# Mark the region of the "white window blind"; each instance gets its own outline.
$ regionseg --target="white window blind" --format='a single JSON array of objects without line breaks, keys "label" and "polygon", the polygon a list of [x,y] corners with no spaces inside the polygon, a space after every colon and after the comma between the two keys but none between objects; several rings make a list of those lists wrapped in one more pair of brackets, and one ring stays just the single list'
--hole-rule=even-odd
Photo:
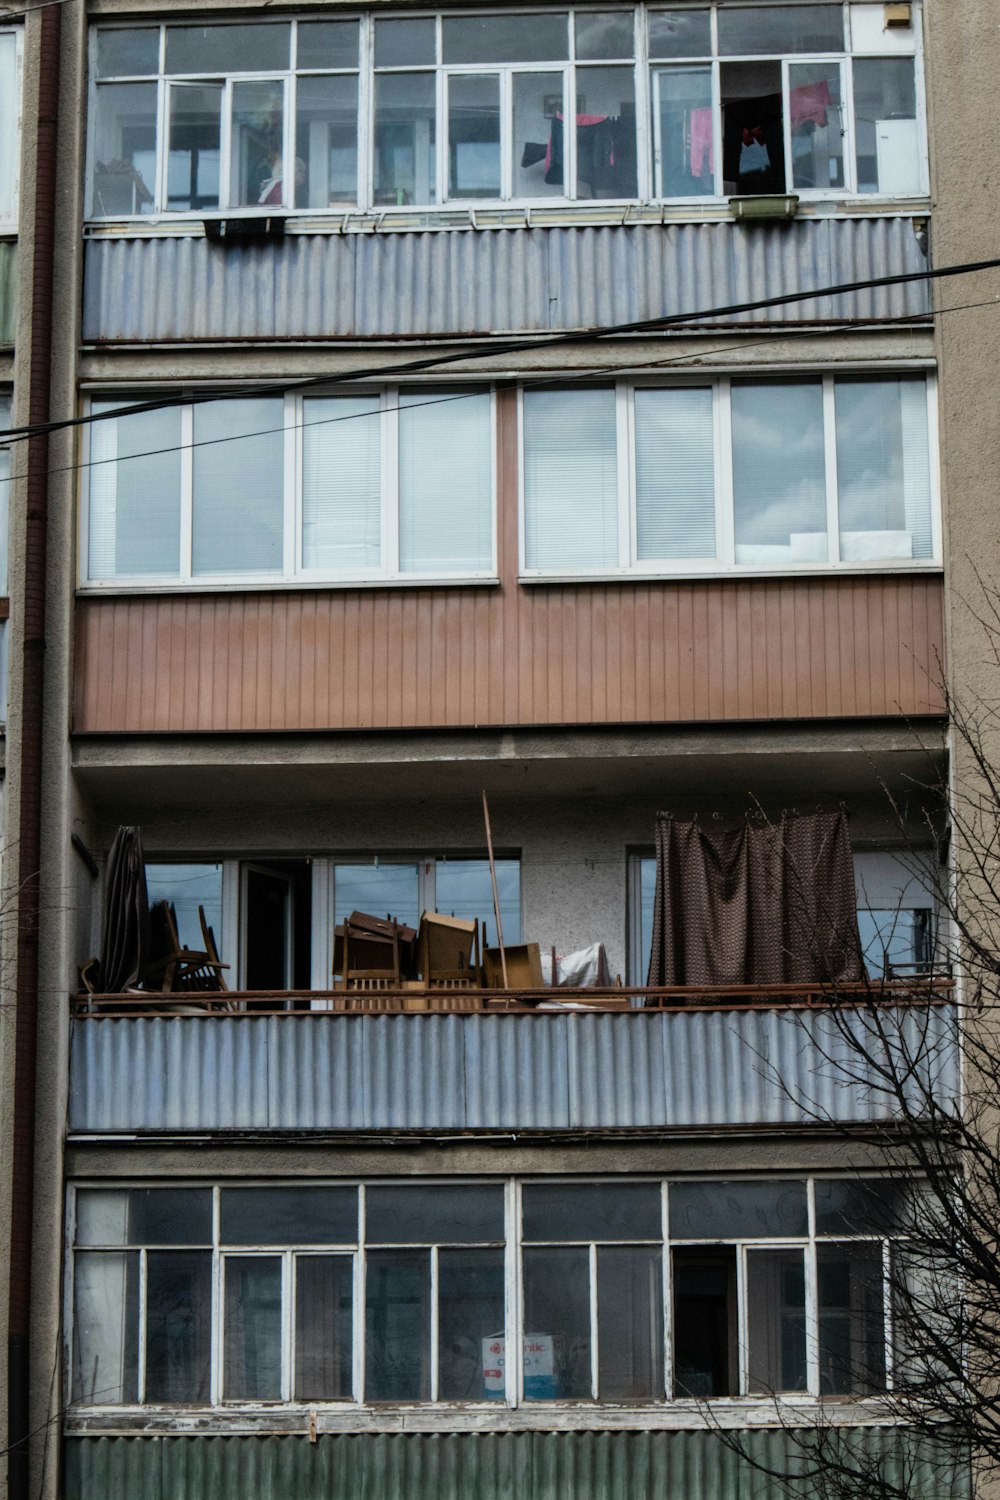
[{"label": "white window blind", "polygon": [[192,570],[195,574],[280,571],[282,564],[284,495],[283,428],[283,403],[282,399],[217,401],[194,409],[193,521],[193,549]]},{"label": "white window blind", "polygon": [[[90,511],[89,549],[91,578],[177,575],[180,546],[181,410],[173,407],[95,423],[91,428]],[[115,403],[95,403],[94,412],[110,411]]]},{"label": "white window blind", "polygon": [[302,567],[332,571],[377,570],[381,564],[380,465],[381,419],[378,398],[305,401],[303,408],[303,460]]},{"label": "white window blind", "polygon": [[837,454],[842,557],[849,561],[920,558],[932,557],[931,500],[926,389],[923,378],[884,380],[845,380],[836,382]]},{"label": "white window blind", "polygon": [[528,568],[558,571],[618,566],[618,492],[616,398],[614,389],[573,389],[562,391],[529,391],[524,397],[525,560]]},{"label": "white window blind", "polygon": [[661,559],[710,559],[716,556],[713,396],[710,388],[635,391],[636,503],[637,558],[641,561]]},{"label": "white window blind", "polygon": [[823,391],[820,380],[805,382],[739,382],[732,386],[733,477],[737,564],[763,566],[827,561],[827,545]]},{"label": "white window blind", "polygon": [[16,193],[19,146],[18,134],[17,39],[14,33],[0,34],[0,221],[13,221],[17,211]]},{"label": "white window blind", "polygon": [[472,394],[438,390],[400,395],[399,407],[399,567],[401,572],[484,572],[492,566],[492,469],[491,398],[487,391]]}]

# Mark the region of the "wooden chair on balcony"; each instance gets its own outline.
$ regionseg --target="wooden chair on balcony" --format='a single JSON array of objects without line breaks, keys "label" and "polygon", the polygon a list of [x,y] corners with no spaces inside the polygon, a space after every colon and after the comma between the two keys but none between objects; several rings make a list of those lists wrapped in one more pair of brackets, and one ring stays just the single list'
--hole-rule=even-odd
[{"label": "wooden chair on balcony", "polygon": [[[212,936],[211,945],[202,950],[189,949],[182,946],[179,937],[174,909],[171,903],[159,900],[150,908],[151,950],[153,955],[142,976],[142,988],[147,991],[157,991],[161,993],[224,992],[229,990],[222,975],[229,966],[221,962]],[[200,908],[203,935],[211,933]]]},{"label": "wooden chair on balcony", "polygon": [[385,937],[357,929],[349,919],[334,931],[334,988],[367,991],[386,989],[398,989],[402,982],[399,924],[393,919],[389,920]]}]

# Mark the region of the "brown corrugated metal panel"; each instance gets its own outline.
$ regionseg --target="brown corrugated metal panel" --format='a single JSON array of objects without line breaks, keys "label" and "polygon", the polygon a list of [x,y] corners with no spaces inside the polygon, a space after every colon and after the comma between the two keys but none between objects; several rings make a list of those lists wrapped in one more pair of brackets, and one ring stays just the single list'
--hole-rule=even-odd
[{"label": "brown corrugated metal panel", "polygon": [[860,577],[521,586],[509,576],[501,587],[86,598],[78,606],[76,730],[82,733],[332,730],[792,719],[941,714],[944,707],[937,675],[943,632],[941,579],[931,576]]}]

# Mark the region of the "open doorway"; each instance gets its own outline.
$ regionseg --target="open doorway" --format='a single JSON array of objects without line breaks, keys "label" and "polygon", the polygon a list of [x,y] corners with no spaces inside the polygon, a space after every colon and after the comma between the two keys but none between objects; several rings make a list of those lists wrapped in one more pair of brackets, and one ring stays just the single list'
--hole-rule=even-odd
[{"label": "open doorway", "polygon": [[310,988],[312,873],[309,860],[286,860],[246,861],[240,867],[241,879],[242,987],[248,990],[278,991]]}]

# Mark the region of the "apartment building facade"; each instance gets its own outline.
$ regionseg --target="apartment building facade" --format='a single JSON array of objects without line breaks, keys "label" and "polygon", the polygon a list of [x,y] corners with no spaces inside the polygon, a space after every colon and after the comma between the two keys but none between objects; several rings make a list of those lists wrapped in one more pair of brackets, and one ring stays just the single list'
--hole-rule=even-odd
[{"label": "apartment building facade", "polygon": [[[986,314],[944,310],[990,298],[996,272],[931,286],[924,273],[995,253],[975,129],[1000,43],[986,7],[861,3],[379,7],[82,0],[0,22],[26,78],[21,174],[27,182],[48,116],[34,101],[57,58],[50,414],[48,455],[39,965],[27,1466],[11,1484],[70,1499],[380,1495],[765,1496],[796,1429],[833,1421],[874,1454],[897,1441],[875,1413],[896,1361],[887,1288],[895,1185],[849,1136],[885,1111],[873,1079],[846,1090],[825,1065],[837,1034],[779,986],[646,994],[656,908],[658,813],[715,822],[846,807],[868,973],[920,976],[935,964],[934,878],[944,833],[913,789],[948,775],[945,656],[954,641],[960,679],[975,645],[948,588],[955,556],[989,560],[990,407],[973,350],[989,348]],[[531,994],[343,999],[334,932],[357,909],[417,927],[424,911],[481,919],[487,939],[563,955],[602,943],[618,992]],[[169,902],[183,948],[216,943],[227,998],[84,995],[79,972],[105,935],[107,857],[121,826],[141,829],[148,900]],[[12,481],[8,849],[19,849],[24,808],[26,477]],[[37,206],[21,198],[33,275],[21,265],[17,344],[0,376],[20,424],[39,365]],[[948,1040],[956,1010],[898,990],[897,1025]],[[1,1014],[4,1121],[15,1116],[16,974]],[[957,1090],[953,1053],[943,1045],[942,1093]]]}]

